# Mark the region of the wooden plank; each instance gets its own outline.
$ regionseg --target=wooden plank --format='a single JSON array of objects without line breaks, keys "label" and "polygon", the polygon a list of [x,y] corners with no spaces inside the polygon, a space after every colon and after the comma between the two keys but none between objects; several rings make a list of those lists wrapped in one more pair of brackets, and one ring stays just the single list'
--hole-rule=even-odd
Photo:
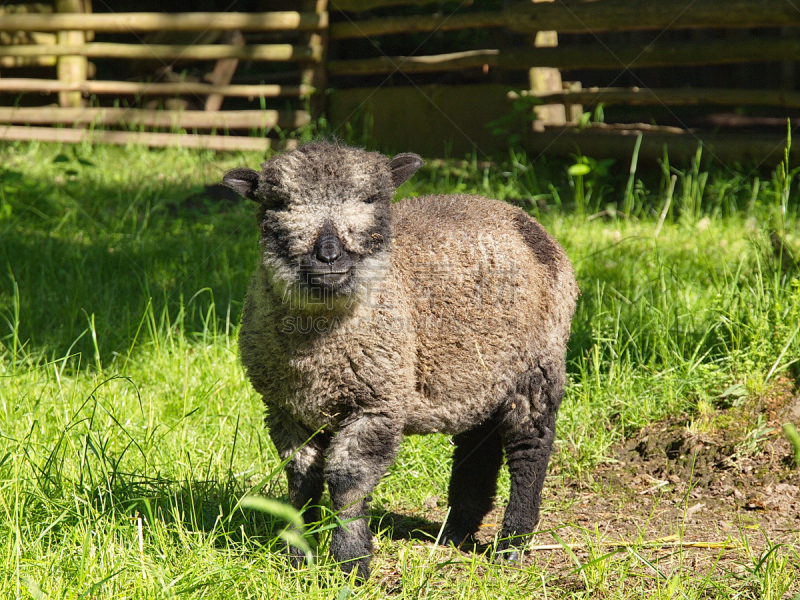
[{"label": "wooden plank", "polygon": [[386,17],[377,19],[351,20],[332,23],[329,28],[329,39],[342,39],[370,37],[393,34],[440,31],[450,31],[481,28],[506,27],[507,16],[503,12],[497,11],[484,11],[482,12],[466,13],[421,15],[401,17]]},{"label": "wooden plank", "polygon": [[37,92],[50,93],[64,91],[79,91],[86,94],[135,95],[173,95],[188,94],[205,95],[218,93],[228,96],[255,98],[264,97],[289,97],[309,94],[314,90],[308,86],[291,86],[271,84],[259,85],[216,85],[194,82],[151,83],[143,82],[90,81],[67,83],[47,79],[5,78],[0,77],[0,92]]},{"label": "wooden plank", "polygon": [[20,57],[0,56],[0,68],[13,68],[36,67],[51,67],[57,65],[57,58],[53,56],[31,57]]},{"label": "wooden plank", "polygon": [[219,44],[177,45],[165,45],[127,44],[95,42],[78,45],[57,45],[53,46],[37,45],[13,46],[0,46],[0,56],[21,57],[46,56],[80,56],[98,58],[153,59],[171,60],[175,59],[192,60],[217,60],[225,58],[236,58],[241,60],[264,61],[302,61],[313,60],[317,61],[321,59],[321,48],[302,45],[280,44],[267,44],[238,47]]},{"label": "wooden plank", "polygon": [[162,133],[49,128],[45,127],[0,126],[0,141],[35,141],[69,143],[113,144],[120,145],[140,145],[154,147],[198,148],[222,151],[257,151],[264,152],[274,145],[275,140],[268,138],[256,138],[252,137]]},{"label": "wooden plank", "polygon": [[57,34],[53,33],[35,32],[0,32],[0,44],[6,45],[19,44],[40,44],[53,45],[58,43]]},{"label": "wooden plank", "polygon": [[713,64],[729,64],[800,58],[800,40],[774,37],[764,37],[737,41],[734,45],[728,40],[712,40],[657,42],[643,48],[641,45],[574,45],[551,48],[511,50],[504,52],[501,68],[524,68],[530,64],[557,67],[563,70],[588,68],[597,69],[607,69],[684,66],[693,66]]},{"label": "wooden plank", "polygon": [[772,106],[784,108],[800,108],[800,92],[781,90],[753,89],[693,88],[599,88],[594,87],[578,91],[550,93],[523,91],[522,96],[534,96],[546,103],[555,102],[589,104],[602,103],[608,105],[620,104],[645,106],[654,105],[713,105],[736,106],[755,105]]},{"label": "wooden plank", "polygon": [[739,41],[735,44],[722,40],[675,42],[657,42],[644,48],[638,45],[599,45],[589,44],[571,45],[549,48],[519,48],[479,50],[431,56],[393,57],[382,57],[367,59],[328,61],[328,71],[331,75],[385,74],[401,71],[407,73],[446,71],[488,66],[501,69],[528,69],[538,65],[563,69],[617,69],[631,67],[670,67],[789,60],[800,60],[800,39],[756,38]]},{"label": "wooden plank", "polygon": [[367,11],[377,8],[382,8],[394,6],[424,6],[430,4],[440,4],[442,0],[337,0],[335,7],[338,11],[355,12]]},{"label": "wooden plank", "polygon": [[[386,17],[330,24],[331,40],[399,33],[440,31],[484,27],[506,27],[520,33],[533,34],[538,31],[556,30],[561,33],[576,33],[645,30],[716,28],[778,27],[800,25],[800,13],[790,1],[778,0],[662,0],[655,2],[640,2],[636,0],[565,0],[542,7],[529,2],[511,2],[504,11],[452,14],[449,10],[440,15],[424,15],[405,17]],[[404,4],[428,4],[435,0],[338,0],[336,9],[343,11],[364,11],[379,7]]]},{"label": "wooden plank", "polygon": [[507,26],[517,32],[528,32],[553,29],[563,33],[579,33],[619,31],[681,29],[774,27],[800,25],[800,11],[790,2],[783,0],[696,0],[689,2],[682,0],[660,0],[656,2],[640,2],[636,0],[563,0],[549,5],[534,5],[524,2],[510,3],[507,10]]},{"label": "wooden plank", "polygon": [[[547,128],[544,132],[531,134],[523,143],[534,159],[538,155],[573,157],[576,152],[589,156],[611,157],[628,162],[632,155],[637,136],[641,133],[643,137],[639,152],[639,159],[655,161],[662,158],[666,147],[671,161],[690,159],[694,156],[701,141],[705,149],[703,156],[726,162],[738,161],[772,167],[783,161],[786,139],[786,134],[720,133],[715,134],[649,130],[633,126],[622,128],[600,130],[591,128],[580,132],[568,126]],[[793,147],[791,153],[792,161],[800,161],[800,149]]]},{"label": "wooden plank", "polygon": [[271,128],[277,126],[286,129],[293,129],[309,123],[309,114],[303,111],[247,110],[211,112],[196,110],[177,111],[115,108],[51,108],[47,107],[31,108],[0,107],[0,123],[25,124],[97,125],[112,126],[149,127],[184,129],[250,129]]},{"label": "wooden plank", "polygon": [[495,49],[477,50],[428,56],[415,56],[409,57],[403,56],[348,60],[336,60],[328,61],[328,75],[352,75],[387,74],[400,71],[408,73],[414,73],[442,71],[481,67],[485,64],[496,67],[499,63],[498,57],[501,51]]},{"label": "wooden plank", "polygon": [[0,7],[0,15],[3,15],[5,19],[7,15],[33,13],[45,13],[49,14],[53,13],[54,8],[52,3],[28,3],[26,4],[5,4]]},{"label": "wooden plank", "polygon": [[328,24],[328,12],[316,13],[303,13],[291,11],[250,13],[225,12],[157,13],[134,12],[80,15],[59,14],[51,15],[29,14],[5,14],[0,21],[0,31],[37,31],[88,30],[99,32],[129,33],[133,32],[174,31],[236,30],[249,31],[312,31],[326,28]]}]

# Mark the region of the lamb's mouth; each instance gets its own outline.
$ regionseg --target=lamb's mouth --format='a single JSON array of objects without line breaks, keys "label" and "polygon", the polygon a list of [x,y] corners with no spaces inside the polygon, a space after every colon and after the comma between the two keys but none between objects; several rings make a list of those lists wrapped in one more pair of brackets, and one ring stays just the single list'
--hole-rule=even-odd
[{"label": "lamb's mouth", "polygon": [[352,269],[346,269],[344,270],[338,270],[334,271],[330,270],[312,270],[306,271],[307,277],[307,282],[312,285],[319,285],[330,288],[336,287],[346,281],[350,275]]}]

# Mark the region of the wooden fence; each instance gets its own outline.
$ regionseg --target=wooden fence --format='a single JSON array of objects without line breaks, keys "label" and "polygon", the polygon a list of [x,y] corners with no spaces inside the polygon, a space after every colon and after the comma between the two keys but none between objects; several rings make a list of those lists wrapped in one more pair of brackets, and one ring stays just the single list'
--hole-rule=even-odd
[{"label": "wooden fence", "polygon": [[[304,2],[305,12],[233,13],[90,13],[87,0],[56,0],[55,4],[6,5],[0,9],[0,35],[7,34],[6,43],[0,43],[0,98],[36,98],[36,94],[58,94],[58,106],[0,107],[0,139],[31,139],[73,142],[96,138],[115,143],[137,143],[229,149],[236,148],[267,149],[272,140],[263,133],[273,129],[293,130],[308,123],[311,116],[299,100],[310,95],[322,69],[323,47],[316,33],[325,30],[328,24],[323,2]],[[155,61],[168,67],[175,62],[213,61],[214,67],[206,76],[206,81],[187,81],[165,68],[172,81],[92,80],[92,59],[116,59],[129,64],[133,61]],[[230,84],[238,65],[242,62],[295,64],[293,83]],[[207,36],[213,31],[225,43],[142,43],[140,36],[149,32],[173,34],[184,32]],[[118,108],[102,106],[110,101],[119,105],[120,99],[134,107],[158,97],[166,99],[181,97],[191,99],[179,111],[156,108]],[[250,33],[295,36],[295,43],[245,43],[244,36]],[[34,67],[57,67],[53,78],[7,76],[10,71]],[[224,98],[244,98],[258,107],[247,110],[221,110]],[[97,34],[134,34],[134,41],[127,43],[91,41]],[[294,110],[264,110],[270,100],[283,102],[294,99]],[[215,135],[233,132],[261,132],[259,137]],[[90,131],[96,125],[128,131]],[[46,125],[74,126],[77,130],[42,126]],[[99,106],[87,106],[90,96]],[[214,134],[196,134],[202,130]]]},{"label": "wooden fence", "polygon": [[[691,76],[696,67],[713,65],[719,70],[734,70],[749,63],[764,65],[771,60],[773,73],[800,59],[800,11],[784,0],[663,0],[647,3],[630,0],[522,0],[504,3],[501,11],[476,8],[442,9],[439,3],[426,14],[391,16],[391,7],[436,5],[432,0],[337,0],[335,6],[344,13],[331,13],[327,72],[335,90],[328,105],[334,125],[352,117],[361,105],[373,113],[370,124],[379,142],[411,150],[434,152],[430,139],[448,138],[451,153],[502,150],[506,140],[491,133],[485,124],[494,121],[519,130],[529,150],[567,155],[586,150],[602,155],[629,156],[637,134],[643,134],[642,156],[660,159],[665,144],[678,155],[693,156],[699,141],[713,147],[717,157],[774,162],[780,160],[785,143],[786,118],[800,107],[800,94],[790,89],[735,87],[710,88],[694,73],[695,87],[587,87],[579,82],[562,82],[559,72],[586,74],[602,70],[620,73],[627,70],[668,69]],[[640,107],[639,114],[672,112],[688,106],[698,113],[746,107],[768,112],[775,122],[783,122],[781,131],[739,134],[732,130],[715,134],[710,128],[686,130],[666,127],[633,123],[615,126],[587,124],[579,131],[571,125],[582,112],[600,106]],[[391,53],[402,33],[415,41],[407,46],[412,52],[421,39],[445,39],[449,32],[497,30],[492,39],[498,45],[475,48],[452,47],[441,53],[424,53],[425,43],[414,53]],[[526,98],[544,103],[536,109],[540,118],[532,128],[522,120],[514,122],[504,117],[511,113],[511,102]],[[372,56],[344,57],[336,45],[367,37],[373,41]],[[417,96],[380,83],[387,77],[417,87]],[[469,85],[451,88],[454,75],[468,74]],[[557,70],[555,76],[542,76],[542,71]],[[454,90],[446,98],[443,88]],[[560,105],[560,111],[547,110]]]},{"label": "wooden fence", "polygon": [[[503,122],[508,133],[519,134],[530,149],[572,153],[583,147],[609,154],[630,152],[625,142],[633,132],[645,135],[644,155],[662,155],[658,143],[690,155],[699,142],[735,150],[734,157],[775,160],[782,150],[784,133],[760,133],[759,144],[738,143],[735,131],[714,137],[710,131],[681,131],[656,125],[587,126],[578,132],[573,125],[583,111],[601,105],[673,110],[688,106],[709,111],[722,107],[757,107],[783,119],[800,107],[800,93],[789,89],[742,87],[593,87],[561,80],[561,74],[667,68],[683,73],[701,65],[792,64],[800,58],[800,12],[785,0],[662,0],[645,4],[634,0],[514,0],[495,10],[480,9],[481,4],[445,4],[432,0],[336,0],[300,0],[297,11],[254,13],[90,13],[88,0],[56,0],[54,4],[31,4],[0,7],[0,103],[16,104],[18,98],[42,98],[34,94],[59,94],[58,106],[0,107],[0,139],[30,138],[75,141],[93,135],[91,124],[127,131],[105,131],[106,141],[188,145],[213,148],[267,148],[271,140],[264,132],[300,128],[324,110],[336,130],[369,111],[373,137],[392,149],[441,154],[445,138],[451,152],[501,149],[508,139],[491,133],[486,123]],[[214,62],[205,80],[114,80],[93,78],[92,60]],[[217,31],[217,43],[163,43],[170,38],[145,42],[95,41],[95,36]],[[283,64],[283,71],[267,73],[262,81],[233,81],[242,64]],[[200,101],[173,112],[146,107],[144,98],[178,96]],[[526,99],[540,103],[532,126],[525,114],[509,120],[514,105]],[[53,77],[9,76],[14,69],[55,68]],[[464,47],[457,32],[483,32],[473,38],[490,40],[480,47]],[[131,108],[107,106],[121,97]],[[401,14],[411,4],[424,14]],[[327,87],[333,90],[328,98],[319,93]],[[258,131],[261,137],[241,135]]]}]

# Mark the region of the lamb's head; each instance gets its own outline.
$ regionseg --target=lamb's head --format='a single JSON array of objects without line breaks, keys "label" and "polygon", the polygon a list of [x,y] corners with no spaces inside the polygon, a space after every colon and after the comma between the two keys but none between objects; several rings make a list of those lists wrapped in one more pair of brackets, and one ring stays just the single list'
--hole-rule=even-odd
[{"label": "lamb's head", "polygon": [[223,182],[242,195],[258,202],[263,262],[274,282],[286,288],[322,290],[326,295],[344,297],[355,293],[370,267],[386,253],[391,237],[391,203],[394,191],[422,165],[422,159],[414,154],[402,154],[390,159],[378,153],[331,143],[319,142],[304,145],[295,150],[276,156],[262,164],[261,173],[247,168],[236,168],[225,174]]}]

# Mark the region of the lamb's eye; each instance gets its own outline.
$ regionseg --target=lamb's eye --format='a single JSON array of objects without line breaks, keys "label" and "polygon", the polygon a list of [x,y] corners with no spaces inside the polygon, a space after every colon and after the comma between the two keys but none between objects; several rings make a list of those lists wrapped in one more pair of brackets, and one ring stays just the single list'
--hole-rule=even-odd
[{"label": "lamb's eye", "polygon": [[272,193],[265,197],[263,202],[265,207],[269,210],[273,210],[277,211],[282,210],[286,207],[286,198],[278,194]]},{"label": "lamb's eye", "polygon": [[372,204],[376,202],[380,199],[379,195],[374,195],[367,197],[364,201],[365,204]]}]

